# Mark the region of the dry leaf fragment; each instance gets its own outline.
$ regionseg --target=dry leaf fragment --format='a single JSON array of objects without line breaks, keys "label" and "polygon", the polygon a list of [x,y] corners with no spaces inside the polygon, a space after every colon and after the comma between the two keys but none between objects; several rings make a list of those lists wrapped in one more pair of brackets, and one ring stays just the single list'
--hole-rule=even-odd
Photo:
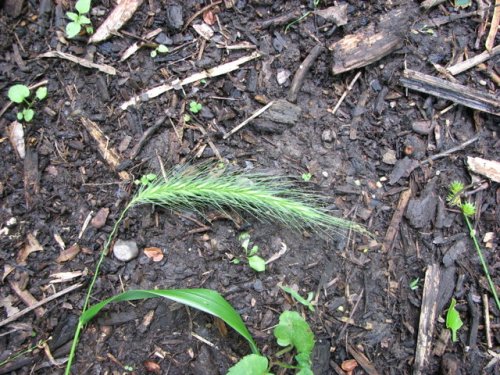
[{"label": "dry leaf fragment", "polygon": [[203,21],[207,24],[211,26],[215,24],[216,20],[216,19],[215,15],[213,11],[209,9],[203,13]]},{"label": "dry leaf fragment", "polygon": [[144,253],[147,257],[151,259],[155,262],[160,262],[164,257],[163,251],[160,248],[156,247],[149,247],[144,249]]},{"label": "dry leaf fragment", "polygon": [[122,0],[113,10],[107,18],[99,27],[89,40],[89,43],[95,43],[100,42],[107,39],[114,33],[120,29],[133,15],[140,5],[142,4],[143,0]]},{"label": "dry leaf fragment", "polygon": [[198,34],[208,41],[211,39],[214,34],[214,32],[212,28],[208,25],[205,23],[201,23],[203,24],[196,24],[192,26]]},{"label": "dry leaf fragment", "polygon": [[37,234],[33,233],[28,233],[25,244],[21,250],[19,252],[16,259],[17,263],[21,265],[25,265],[28,257],[31,253],[38,251],[43,251],[43,248],[38,241],[35,236]]},{"label": "dry leaf fragment", "polygon": [[91,226],[97,229],[99,229],[103,227],[104,226],[110,211],[109,208],[105,207],[107,208],[102,208],[98,211],[96,215],[91,221]]},{"label": "dry leaf fragment", "polygon": [[74,244],[67,249],[62,251],[61,252],[59,256],[56,260],[59,263],[65,262],[73,259],[78,255],[80,251],[80,247],[78,244]]},{"label": "dry leaf fragment", "polygon": [[160,374],[161,372],[161,368],[159,364],[155,362],[150,360],[147,360],[142,363],[148,372],[151,372],[155,374]]},{"label": "dry leaf fragment", "polygon": [[5,307],[6,317],[9,317],[19,312],[19,308],[15,307],[13,303],[17,303],[17,299],[12,295],[8,295],[7,297],[4,297],[0,299],[0,307]]},{"label": "dry leaf fragment", "polygon": [[24,130],[22,124],[17,121],[13,121],[8,128],[8,133],[9,139],[12,145],[21,159],[24,159],[26,154],[25,147],[24,134]]}]

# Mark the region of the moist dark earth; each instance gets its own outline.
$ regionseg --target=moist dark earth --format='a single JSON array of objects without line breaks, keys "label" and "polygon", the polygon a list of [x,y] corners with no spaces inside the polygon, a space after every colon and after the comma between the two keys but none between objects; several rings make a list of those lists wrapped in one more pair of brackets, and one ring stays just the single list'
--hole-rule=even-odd
[{"label": "moist dark earth", "polygon": [[[271,332],[283,310],[298,311],[311,326],[317,340],[312,361],[314,374],[349,374],[340,368],[346,360],[356,359],[355,374],[499,374],[500,316],[461,214],[446,203],[449,184],[456,179],[470,186],[468,198],[478,209],[472,221],[495,285],[500,283],[499,231],[500,219],[500,186],[490,177],[468,171],[468,156],[500,161],[499,117],[431,95],[406,89],[400,82],[405,68],[447,80],[444,68],[483,52],[494,6],[481,1],[459,10],[449,1],[425,10],[412,1],[368,2],[230,0],[217,2],[144,0],[127,23],[106,41],[88,44],[88,34],[69,39],[64,36],[65,12],[75,9],[73,0],[1,1],[0,13],[0,106],[5,109],[0,117],[0,239],[2,320],[71,286],[84,284],[0,326],[0,373],[63,373],[84,297],[103,246],[121,212],[138,187],[132,182],[145,174],[215,159],[242,171],[271,173],[291,177],[298,187],[322,195],[332,214],[366,226],[374,238],[339,230],[328,235],[261,222],[241,212],[228,215],[209,209],[200,214],[193,211],[144,206],[129,211],[115,239],[135,241],[140,254],[126,262],[107,254],[91,296],[91,304],[130,289],[209,288],[218,291],[239,312],[264,355],[271,357],[279,350]],[[75,374],[137,373],[186,374],[224,374],[239,359],[250,352],[248,344],[231,329],[209,315],[163,299],[111,304],[84,328],[71,372]],[[407,16],[389,32],[401,41],[386,54],[365,65],[337,73],[332,69],[338,62],[331,45],[355,33],[384,30],[381,18],[399,9]],[[15,84],[35,85],[46,80],[48,98],[34,104],[35,118],[21,124],[25,135],[16,143],[11,134],[19,105],[8,105],[7,90]],[[227,73],[186,84],[122,110],[121,104],[155,86],[171,83],[259,51],[260,55]],[[455,76],[455,82],[498,98],[498,56]],[[247,231],[266,260],[285,247],[288,251],[259,274],[243,263],[233,264],[230,258],[243,256],[238,235]],[[453,297],[463,323],[455,343],[449,337],[444,318]],[[57,57],[40,57],[48,51],[59,51],[116,69],[115,75]],[[319,292],[314,313],[279,289],[279,283],[296,288],[301,295]],[[97,29],[118,2],[93,0],[90,18]],[[106,160],[89,128],[89,120],[100,129],[105,149],[116,150],[118,164]],[[313,11],[344,5],[344,22],[325,18]],[[297,89],[291,82],[313,48],[318,50]],[[229,137],[222,136],[272,100],[274,105]],[[423,350],[418,329],[430,339],[422,367],[417,366],[416,353]],[[435,311],[432,328],[424,332],[421,320],[428,308]],[[123,52],[136,42],[143,47],[122,62]],[[438,296],[424,309],[423,293],[426,288]],[[204,38],[192,27],[203,24],[214,32]],[[168,46],[168,53],[149,56],[158,43]],[[147,257],[149,247],[163,252],[162,260]],[[203,104],[200,113],[189,113],[191,100]],[[425,280],[432,267],[440,272],[437,280]],[[431,20],[466,14],[437,25]],[[272,372],[279,374],[296,373],[274,365]],[[286,353],[279,360],[292,365],[293,353]],[[457,146],[454,152],[431,158]],[[24,156],[19,153],[19,144],[26,146]],[[300,176],[311,173],[310,182]]]}]

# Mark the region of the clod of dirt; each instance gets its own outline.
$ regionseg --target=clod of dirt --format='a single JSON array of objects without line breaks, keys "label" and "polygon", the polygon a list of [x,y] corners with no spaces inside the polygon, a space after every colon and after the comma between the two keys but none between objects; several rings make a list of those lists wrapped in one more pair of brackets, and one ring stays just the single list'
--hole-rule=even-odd
[{"label": "clod of dirt", "polygon": [[443,259],[443,264],[447,267],[448,267],[452,266],[457,259],[467,250],[465,240],[460,240],[450,247],[450,249],[444,254]]},{"label": "clod of dirt", "polygon": [[420,164],[415,160],[406,157],[397,161],[393,170],[390,175],[389,184],[395,184],[400,178],[404,177],[408,177],[411,172]]},{"label": "clod of dirt", "polygon": [[137,244],[135,241],[117,240],[113,248],[113,254],[118,260],[126,262],[131,260],[137,257],[139,252]]},{"label": "clod of dirt", "polygon": [[174,5],[170,5],[167,7],[166,16],[166,26],[171,29],[176,30],[180,30],[184,24],[183,17],[183,10],[181,5],[172,4]]},{"label": "clod of dirt", "polygon": [[431,221],[435,215],[437,204],[437,197],[434,191],[434,183],[430,182],[426,187],[422,193],[420,197],[411,199],[408,204],[407,210],[405,216],[409,221],[411,225],[415,228],[423,228],[427,226]]}]

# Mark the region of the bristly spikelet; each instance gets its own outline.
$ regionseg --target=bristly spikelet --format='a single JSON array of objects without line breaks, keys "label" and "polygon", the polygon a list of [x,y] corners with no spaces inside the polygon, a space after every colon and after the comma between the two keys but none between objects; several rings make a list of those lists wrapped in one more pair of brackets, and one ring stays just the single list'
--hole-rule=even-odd
[{"label": "bristly spikelet", "polygon": [[130,203],[129,207],[142,204],[154,204],[173,209],[186,208],[197,210],[210,207],[221,211],[234,210],[247,213],[262,221],[272,223],[279,223],[295,229],[301,229],[307,227],[315,231],[328,234],[341,230],[352,230],[367,235],[371,235],[364,227],[353,222],[332,216],[320,205],[324,197],[296,189],[286,178],[255,173],[230,172],[226,169],[207,164],[200,166],[190,166],[168,173],[166,178],[160,178],[148,185],[141,187]]},{"label": "bristly spikelet", "polygon": [[449,194],[448,194],[446,199],[452,207],[453,206],[460,206],[461,204],[461,200],[460,196],[464,189],[465,188],[463,183],[459,181],[453,181],[449,186]]}]

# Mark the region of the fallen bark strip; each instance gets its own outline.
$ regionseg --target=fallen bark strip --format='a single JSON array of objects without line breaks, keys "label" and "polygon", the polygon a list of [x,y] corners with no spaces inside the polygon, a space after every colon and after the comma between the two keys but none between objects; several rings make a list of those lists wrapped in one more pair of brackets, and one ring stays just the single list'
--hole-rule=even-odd
[{"label": "fallen bark strip", "polygon": [[60,58],[71,61],[87,68],[91,68],[96,69],[104,73],[112,75],[116,75],[116,69],[111,66],[103,64],[97,64],[85,59],[74,56],[70,54],[58,51],[50,51],[37,56],[44,58]]},{"label": "fallen bark strip", "polygon": [[16,320],[35,309],[61,296],[81,287],[84,284],[78,283],[60,291],[42,300],[31,306],[24,309],[4,320],[0,322],[0,327],[4,326]]},{"label": "fallen bark strip", "polygon": [[[402,45],[406,33],[409,28],[409,23],[413,16],[417,14],[418,9],[414,7],[409,7],[405,6],[392,11],[381,17],[379,22],[376,27],[372,24],[362,28],[354,34],[349,35],[327,47],[333,52],[333,59],[332,72],[335,75],[368,65],[379,60],[397,49]],[[375,29],[380,31],[375,33]]]},{"label": "fallen bark strip", "polygon": [[369,359],[362,353],[358,351],[355,347],[349,344],[348,343],[347,348],[347,349],[349,353],[354,358],[367,374],[372,375],[378,375],[380,374]]},{"label": "fallen bark strip", "polygon": [[495,47],[490,51],[485,51],[482,53],[466,60],[447,68],[447,70],[450,74],[455,75],[459,74],[465,71],[494,57],[500,53],[500,45]]},{"label": "fallen bark strip", "polygon": [[[120,158],[117,153],[113,148],[109,147],[108,142],[102,131],[97,124],[90,120],[82,116],[81,121],[82,124],[97,143],[98,148],[99,152],[108,165],[115,171],[121,162]],[[131,179],[130,175],[125,171],[119,171],[118,174],[122,180],[130,181]]]},{"label": "fallen bark strip", "polygon": [[252,120],[259,116],[273,105],[275,103],[272,101],[268,103],[268,104],[254,112],[250,117],[246,119],[223,136],[223,140],[228,138],[233,134],[245,126]]},{"label": "fallen bark strip", "polygon": [[255,52],[250,55],[242,57],[238,59],[201,72],[196,73],[186,78],[181,81],[177,80],[171,83],[158,86],[148,90],[142,94],[136,96],[121,104],[120,108],[123,110],[127,109],[129,106],[136,105],[141,102],[145,102],[162,94],[173,89],[179,89],[183,86],[207,78],[219,76],[230,72],[239,69],[241,65],[245,63],[260,57],[262,53]]},{"label": "fallen bark strip", "polygon": [[310,52],[308,55],[300,65],[295,74],[287,97],[288,101],[295,103],[297,99],[297,95],[302,85],[306,75],[312,65],[325,49],[325,47],[321,44],[317,44]]},{"label": "fallen bark strip", "polygon": [[401,193],[396,209],[393,215],[385,236],[382,246],[382,252],[389,252],[393,247],[395,238],[398,231],[401,220],[412,193],[411,188]]},{"label": "fallen bark strip", "polygon": [[441,272],[438,264],[429,265],[426,271],[425,278],[420,316],[416,351],[415,356],[415,361],[413,367],[413,375],[418,375],[427,373],[425,370],[429,360],[429,357],[432,346],[432,340],[436,318],[436,310],[438,302],[440,275]]},{"label": "fallen bark strip", "polygon": [[403,77],[400,78],[400,83],[405,87],[444,99],[450,100],[459,104],[485,112],[500,116],[500,100],[494,95],[487,93],[459,84],[449,82],[445,80],[412,70],[406,69],[403,73]]}]

